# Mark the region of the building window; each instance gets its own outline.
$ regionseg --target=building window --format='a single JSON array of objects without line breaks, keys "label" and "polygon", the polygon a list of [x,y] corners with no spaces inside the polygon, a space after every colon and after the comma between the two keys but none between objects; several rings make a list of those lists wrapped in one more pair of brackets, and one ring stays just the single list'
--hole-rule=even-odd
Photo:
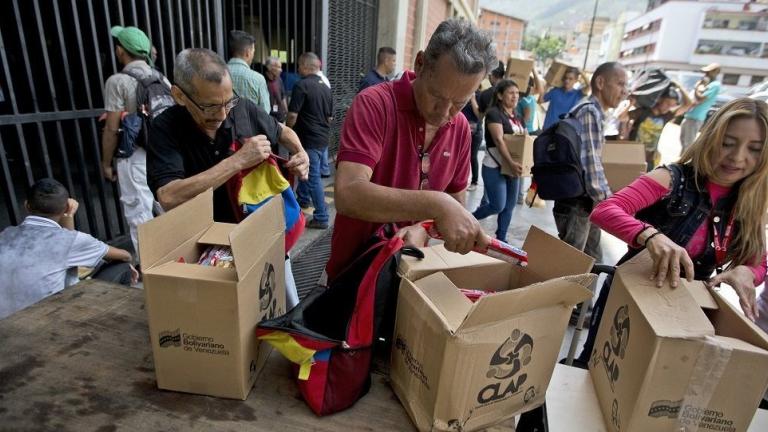
[{"label": "building window", "polygon": [[703,27],[709,29],[720,29],[750,31],[764,31],[768,30],[768,13],[749,13],[737,12],[715,11],[709,11],[706,15]]},{"label": "building window", "polygon": [[696,54],[714,55],[727,55],[745,57],[759,57],[761,54],[761,44],[753,42],[726,41],[708,40],[700,40],[695,51]]},{"label": "building window", "polygon": [[727,85],[737,85],[739,80],[740,75],[738,74],[724,74],[723,77],[722,84]]},{"label": "building window", "polygon": [[751,86],[755,85],[764,81],[765,80],[765,76],[754,75],[751,77],[750,86]]}]

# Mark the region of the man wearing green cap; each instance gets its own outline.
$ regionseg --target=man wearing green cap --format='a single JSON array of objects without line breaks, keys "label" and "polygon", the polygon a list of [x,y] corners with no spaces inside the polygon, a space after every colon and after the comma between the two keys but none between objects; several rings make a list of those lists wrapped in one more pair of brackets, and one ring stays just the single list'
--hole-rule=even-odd
[{"label": "man wearing green cap", "polygon": [[109,181],[118,181],[121,201],[124,215],[128,224],[134,249],[138,257],[138,243],[137,226],[153,217],[153,196],[147,184],[146,175],[146,150],[142,147],[135,145],[131,154],[116,152],[123,113],[136,113],[138,108],[137,101],[138,79],[155,78],[155,82],[164,87],[167,92],[167,100],[160,96],[160,101],[152,100],[153,110],[150,114],[155,117],[166,107],[174,104],[170,92],[170,83],[161,73],[151,67],[151,60],[152,45],[144,32],[136,27],[126,27],[114,26],[110,33],[115,39],[115,54],[123,69],[107,79],[104,90],[106,121],[102,137],[102,174]]}]

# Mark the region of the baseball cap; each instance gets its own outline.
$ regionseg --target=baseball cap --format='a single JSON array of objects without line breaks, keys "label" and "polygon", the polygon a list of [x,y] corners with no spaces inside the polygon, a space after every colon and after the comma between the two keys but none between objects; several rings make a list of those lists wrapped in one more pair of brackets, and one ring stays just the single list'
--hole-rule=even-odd
[{"label": "baseball cap", "polygon": [[136,27],[129,26],[129,27],[115,26],[110,29],[110,34],[117,39],[121,46],[130,53],[134,55],[146,59],[151,65],[151,44],[148,37],[143,31]]},{"label": "baseball cap", "polygon": [[721,68],[720,64],[716,63],[709,63],[711,64],[705,66],[700,69],[703,72],[709,72]]}]

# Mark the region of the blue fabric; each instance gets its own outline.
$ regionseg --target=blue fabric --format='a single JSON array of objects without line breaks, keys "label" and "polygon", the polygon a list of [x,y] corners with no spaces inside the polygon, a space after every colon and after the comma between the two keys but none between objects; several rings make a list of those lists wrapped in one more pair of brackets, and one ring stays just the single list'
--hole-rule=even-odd
[{"label": "blue fabric", "polygon": [[473,216],[479,220],[498,213],[497,223],[496,238],[506,242],[507,231],[512,219],[513,214],[519,192],[520,184],[520,178],[502,175],[499,168],[493,168],[483,165],[482,170],[482,175],[484,183],[484,197],[480,206],[473,212]]},{"label": "blue fabric", "polygon": [[705,121],[708,110],[712,107],[716,100],[717,95],[720,93],[721,85],[720,81],[715,80],[708,84],[704,93],[705,99],[685,114],[683,118],[687,118],[699,121]]},{"label": "blue fabric", "polygon": [[298,199],[299,203],[308,203],[310,199],[315,209],[313,215],[313,219],[321,223],[325,223],[329,221],[329,214],[325,201],[323,185],[320,172],[323,149],[306,148],[305,150],[309,156],[310,162],[309,177],[308,181],[301,181],[298,186],[297,191]]},{"label": "blue fabric", "polygon": [[387,81],[388,78],[381,76],[373,67],[363,78],[360,82],[358,92],[359,92],[367,88]]},{"label": "blue fabric", "polygon": [[525,124],[527,130],[530,134],[536,130],[535,126],[537,107],[536,98],[532,95],[528,95],[530,96],[520,98],[517,107],[517,115],[522,119],[524,119],[524,109],[529,108],[532,114],[529,120]]},{"label": "blue fabric", "polygon": [[543,129],[547,129],[554,124],[560,119],[560,115],[568,113],[578,102],[584,95],[581,91],[575,89],[568,91],[566,91],[559,87],[552,88],[552,89],[544,95],[544,101],[549,101],[549,106],[545,118]]},{"label": "blue fabric", "polygon": [[321,163],[320,171],[322,176],[330,176],[331,172],[328,157],[328,148],[326,147],[323,152]]}]

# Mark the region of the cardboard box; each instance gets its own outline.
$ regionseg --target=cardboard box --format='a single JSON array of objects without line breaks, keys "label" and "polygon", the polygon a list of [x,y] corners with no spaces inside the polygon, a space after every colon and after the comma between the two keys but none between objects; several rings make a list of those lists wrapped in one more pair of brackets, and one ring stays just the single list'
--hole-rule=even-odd
[{"label": "cardboard box", "polygon": [[[281,315],[285,309],[284,224],[282,200],[278,195],[237,225],[213,222],[213,193],[208,191],[139,227],[145,296],[158,388],[245,400],[270,351],[268,344],[260,345],[255,336],[255,326],[260,320]],[[229,245],[233,251],[235,269],[196,265],[198,258],[208,245]]]},{"label": "cardboard box", "polygon": [[530,77],[534,67],[534,61],[515,58],[509,58],[506,67],[505,78],[513,80],[517,85],[522,93],[526,91]]},{"label": "cardboard box", "polygon": [[[558,355],[573,305],[592,296],[588,288],[595,276],[587,273],[593,264],[594,259],[532,226],[523,245],[531,262],[525,269],[502,262],[463,265],[432,274],[417,280],[404,276],[400,286],[390,376],[392,387],[420,431],[470,431],[486,428],[541,405]],[[459,291],[458,287],[494,291],[473,303]]]},{"label": "cardboard box", "polygon": [[544,78],[548,85],[554,87],[562,87],[562,80],[566,70],[573,66],[557,61],[553,61]]},{"label": "cardboard box", "polygon": [[630,141],[606,141],[602,153],[602,162],[606,178],[612,191],[616,192],[628,185],[647,171],[647,166],[645,158],[645,149],[642,143]]},{"label": "cardboard box", "polygon": [[[507,134],[503,135],[504,142],[513,159],[522,165],[522,172],[521,177],[530,177],[533,164],[533,144],[535,137],[527,134],[522,135]],[[510,167],[502,157],[501,164],[501,170],[502,174],[514,176],[511,166]]]},{"label": "cardboard box", "polygon": [[648,277],[653,266],[649,254],[645,251],[617,269],[590,361],[590,370],[606,424],[612,432],[698,430],[746,431],[768,384],[768,337],[731,305],[717,291],[708,291],[702,282],[683,282],[681,287],[672,290],[668,285],[658,289]]}]

